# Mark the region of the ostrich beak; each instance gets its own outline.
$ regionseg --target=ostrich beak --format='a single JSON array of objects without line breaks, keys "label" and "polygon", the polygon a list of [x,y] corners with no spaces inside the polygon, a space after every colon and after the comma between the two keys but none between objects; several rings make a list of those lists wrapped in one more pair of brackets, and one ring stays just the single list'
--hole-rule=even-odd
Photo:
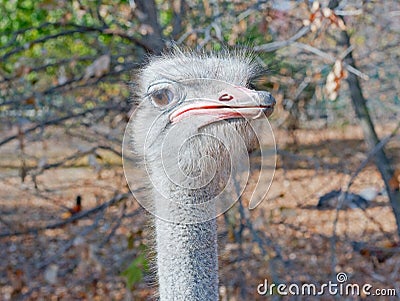
[{"label": "ostrich beak", "polygon": [[257,91],[248,89],[244,87],[236,86],[228,91],[223,91],[219,93],[218,98],[214,99],[196,100],[186,100],[183,104],[173,111],[170,117],[171,123],[177,123],[184,119],[195,116],[204,116],[209,119],[207,123],[217,122],[216,121],[235,118],[254,119],[260,118],[263,116],[269,117],[272,113],[276,102],[273,96],[268,91]]}]

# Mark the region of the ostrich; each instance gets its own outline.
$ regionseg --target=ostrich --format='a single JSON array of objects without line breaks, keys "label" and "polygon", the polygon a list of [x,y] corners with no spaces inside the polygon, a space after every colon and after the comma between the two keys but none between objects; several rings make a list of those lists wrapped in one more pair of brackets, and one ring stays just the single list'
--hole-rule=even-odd
[{"label": "ostrich", "polygon": [[134,150],[145,160],[144,166],[150,178],[151,194],[151,211],[154,215],[156,262],[160,300],[218,300],[218,265],[216,216],[231,205],[224,200],[225,196],[224,191],[230,174],[247,152],[257,146],[257,137],[251,126],[252,120],[271,115],[275,101],[269,92],[252,90],[251,82],[260,71],[248,54],[225,52],[218,54],[191,53],[175,49],[172,53],[152,58],[139,74],[135,92],[139,105],[133,116],[130,128]]}]

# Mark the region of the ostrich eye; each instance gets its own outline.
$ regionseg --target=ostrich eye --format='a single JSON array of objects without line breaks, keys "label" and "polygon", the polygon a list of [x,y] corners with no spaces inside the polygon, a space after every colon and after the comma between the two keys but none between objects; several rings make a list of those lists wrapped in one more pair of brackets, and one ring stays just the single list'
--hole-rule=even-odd
[{"label": "ostrich eye", "polygon": [[173,101],[174,97],[174,95],[172,91],[168,89],[164,88],[153,92],[151,94],[151,98],[154,104],[159,107],[164,107],[166,106]]}]

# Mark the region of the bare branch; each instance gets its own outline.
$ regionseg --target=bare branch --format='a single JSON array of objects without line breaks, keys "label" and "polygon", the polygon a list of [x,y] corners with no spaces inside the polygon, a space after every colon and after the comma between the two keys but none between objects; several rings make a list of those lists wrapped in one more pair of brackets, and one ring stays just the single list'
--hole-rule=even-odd
[{"label": "bare branch", "polygon": [[[44,261],[38,263],[36,266],[39,270],[44,268],[48,266],[50,264],[55,261],[62,255],[71,248],[74,244],[75,240],[73,238],[69,240],[68,240],[66,244],[59,248],[57,252],[53,255],[49,257],[46,257]],[[93,222],[92,224],[84,228],[79,235],[81,236],[85,236],[89,234],[91,232],[98,226],[100,221],[103,216],[104,215],[99,215]]]},{"label": "bare branch", "polygon": [[[73,27],[74,29],[67,30],[54,34],[48,35],[43,37],[26,43],[25,45],[17,47],[0,57],[0,61],[3,61],[7,59],[11,56],[25,50],[29,48],[33,45],[42,43],[47,41],[53,39],[63,36],[71,35],[77,33],[83,33],[96,32],[107,35],[113,35],[121,37],[127,39],[141,47],[148,52],[154,52],[151,45],[145,42],[127,34],[121,30],[116,30],[105,27],[84,26],[71,23],[66,24],[60,23],[52,23],[51,25],[62,28],[69,27]],[[49,23],[45,25],[50,25]]]},{"label": "bare branch", "polygon": [[254,52],[270,52],[278,50],[278,49],[286,47],[292,44],[305,35],[309,32],[311,31],[310,26],[304,26],[294,35],[290,38],[286,40],[282,41],[273,42],[253,47]]},{"label": "bare branch", "polygon": [[79,159],[80,158],[94,153],[99,149],[108,150],[112,152],[118,156],[122,158],[122,153],[116,150],[115,150],[111,147],[103,145],[99,145],[94,147],[93,147],[86,151],[79,151],[72,155],[58,162],[50,164],[46,164],[42,166],[35,170],[31,170],[28,174],[32,174],[32,177],[36,177],[41,174],[46,170],[59,167],[64,166],[67,162]]},{"label": "bare branch", "polygon": [[[337,60],[335,57],[321,50],[307,44],[295,42],[305,35],[311,31],[310,26],[304,26],[294,35],[287,40],[268,43],[266,44],[253,47],[254,52],[271,52],[292,45],[296,47],[307,51],[315,54],[333,63]],[[369,77],[352,66],[345,64],[345,68],[350,72],[351,72],[365,80],[369,80]]]},{"label": "bare branch", "polygon": [[[68,120],[78,118],[97,111],[108,110],[113,110],[117,111],[121,110],[121,107],[117,106],[115,104],[111,105],[89,109],[80,113],[72,114],[58,118],[53,119],[39,123],[29,128],[22,131],[23,136],[24,135],[28,133],[32,132],[42,127],[47,126],[60,124]],[[18,134],[16,134],[8,137],[1,141],[0,142],[0,146],[4,145],[12,141],[17,138],[18,138]]]},{"label": "bare branch", "polygon": [[55,223],[39,227],[33,228],[29,228],[25,230],[19,231],[0,233],[0,238],[8,237],[13,236],[18,236],[37,233],[41,231],[46,230],[60,228],[75,221],[85,218],[93,214],[106,209],[111,206],[118,203],[123,200],[128,198],[132,195],[129,193],[122,193],[115,196],[108,201],[100,205],[88,210],[79,212],[73,215],[69,218]]},{"label": "bare branch", "polygon": [[[337,58],[319,49],[314,47],[307,44],[295,42],[292,45],[298,48],[302,49],[315,54],[331,62],[332,63],[336,62]],[[369,79],[368,75],[365,74],[358,70],[354,67],[348,64],[344,63],[345,68],[350,72],[361,78],[365,80]],[[347,50],[345,52],[348,54]]]},{"label": "bare branch", "polygon": [[354,181],[358,175],[367,165],[374,157],[391,139],[396,136],[400,128],[400,122],[399,122],[396,127],[391,133],[381,140],[380,140],[378,144],[376,144],[374,148],[370,150],[367,156],[352,175],[347,185],[347,191],[349,190]]}]

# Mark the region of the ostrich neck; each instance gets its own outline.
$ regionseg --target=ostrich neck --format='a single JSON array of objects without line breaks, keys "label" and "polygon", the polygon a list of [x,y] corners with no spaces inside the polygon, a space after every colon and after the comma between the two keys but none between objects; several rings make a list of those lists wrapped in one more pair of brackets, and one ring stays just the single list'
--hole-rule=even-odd
[{"label": "ostrich neck", "polygon": [[[160,300],[187,300],[200,301],[209,300],[211,301],[218,300],[218,269],[217,246],[217,227],[215,219],[193,224],[177,223],[168,222],[156,217],[155,223],[156,237],[157,259]],[[172,199],[182,201],[186,204],[197,204],[202,201],[206,201],[210,196],[209,191],[202,190],[190,191],[183,189],[172,193]],[[171,218],[178,217],[183,214],[202,214],[198,210],[196,213],[190,212],[179,206],[174,206],[173,210],[169,211]],[[161,205],[156,202],[156,207]]]}]

